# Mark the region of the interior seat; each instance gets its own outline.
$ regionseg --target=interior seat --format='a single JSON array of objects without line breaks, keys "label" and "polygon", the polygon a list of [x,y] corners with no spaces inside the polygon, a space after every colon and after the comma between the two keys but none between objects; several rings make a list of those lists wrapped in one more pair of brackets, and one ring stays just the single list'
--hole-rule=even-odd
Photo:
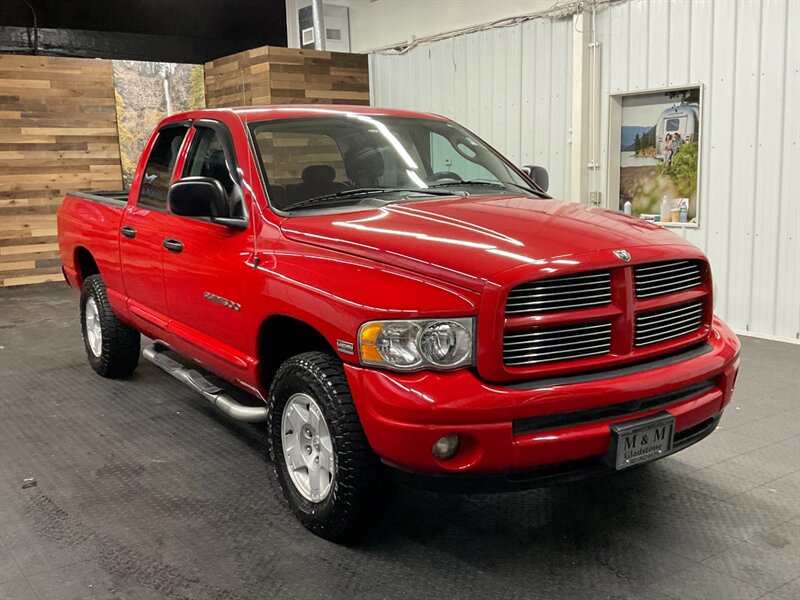
[{"label": "interior seat", "polygon": [[380,187],[379,179],[384,173],[384,162],[379,150],[374,146],[367,144],[354,144],[345,154],[344,159],[347,176],[355,188],[368,187]]},{"label": "interior seat", "polygon": [[229,206],[230,216],[235,217],[244,217],[244,201],[241,191],[234,183],[225,160],[225,155],[223,150],[215,150],[210,152],[203,166],[202,176],[209,177],[215,179],[221,183],[227,195]]},{"label": "interior seat", "polygon": [[233,182],[226,163],[223,150],[215,150],[209,153],[204,165],[202,175],[208,177],[218,180],[220,182],[227,193],[231,193],[233,186]]}]

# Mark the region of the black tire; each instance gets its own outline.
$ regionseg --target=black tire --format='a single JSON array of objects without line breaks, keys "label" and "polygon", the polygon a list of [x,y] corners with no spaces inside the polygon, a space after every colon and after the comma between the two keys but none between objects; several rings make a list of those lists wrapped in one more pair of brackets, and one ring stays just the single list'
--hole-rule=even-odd
[{"label": "black tire", "polygon": [[[83,284],[80,301],[82,333],[88,360],[97,374],[107,378],[123,378],[131,375],[138,365],[141,339],[139,332],[122,323],[117,317],[110,306],[105,285],[100,275],[93,275],[86,278]],[[99,355],[92,350],[87,334],[87,302],[94,301],[98,314],[101,332],[101,349]]]},{"label": "black tire", "polygon": [[[318,536],[336,542],[351,542],[362,532],[369,513],[386,489],[381,464],[369,445],[357,414],[340,360],[333,355],[322,352],[308,352],[290,358],[281,365],[271,386],[268,419],[270,456],[285,499],[296,516],[305,527]],[[326,419],[332,443],[335,473],[330,493],[320,502],[312,502],[301,494],[290,477],[283,449],[281,426],[284,410],[289,399],[296,393],[303,393],[313,397]]]}]

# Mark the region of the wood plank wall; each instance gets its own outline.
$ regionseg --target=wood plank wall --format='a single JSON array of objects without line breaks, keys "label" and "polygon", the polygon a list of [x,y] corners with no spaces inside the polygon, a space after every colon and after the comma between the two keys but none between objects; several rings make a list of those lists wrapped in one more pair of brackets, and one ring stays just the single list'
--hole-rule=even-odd
[{"label": "wood plank wall", "polygon": [[122,182],[111,61],[90,59],[9,55],[0,55],[0,287],[62,280],[56,233],[56,213],[66,191],[122,189]]},{"label": "wood plank wall", "polygon": [[354,54],[267,46],[250,50],[211,61],[204,66],[206,98],[206,107],[211,108],[276,104],[290,104],[305,103],[369,105],[369,93],[368,56],[363,54]]},{"label": "wood plank wall", "polygon": [[[102,60],[10,55],[0,55],[0,287],[61,280],[56,227],[56,213],[66,191],[121,189],[122,183],[111,61]],[[206,102],[209,108],[248,105],[302,103],[369,105],[368,59],[365,55],[269,47],[263,47],[215,60],[205,65]]]}]

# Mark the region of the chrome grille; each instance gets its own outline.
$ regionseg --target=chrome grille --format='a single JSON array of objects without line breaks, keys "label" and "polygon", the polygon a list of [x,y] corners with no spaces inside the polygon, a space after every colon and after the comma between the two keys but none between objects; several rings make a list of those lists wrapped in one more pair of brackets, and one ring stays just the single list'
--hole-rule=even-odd
[{"label": "chrome grille", "polygon": [[610,272],[592,272],[578,275],[564,276],[530,282],[517,286],[510,291],[506,305],[506,315],[515,315],[539,313],[553,311],[559,311],[605,305],[611,301]]},{"label": "chrome grille", "polygon": [[640,347],[662,342],[683,336],[698,330],[702,322],[703,305],[701,301],[696,301],[691,303],[678,306],[674,306],[640,314],[636,316],[634,346]]},{"label": "chrome grille", "polygon": [[635,283],[636,297],[641,298],[659,296],[693,288],[698,286],[702,283],[702,279],[699,261],[672,261],[667,262],[648,264],[635,267]]},{"label": "chrome grille", "polygon": [[504,336],[503,349],[504,363],[508,366],[520,366],[582,358],[607,354],[611,344],[611,323],[594,323],[588,325],[566,326],[506,332]]}]

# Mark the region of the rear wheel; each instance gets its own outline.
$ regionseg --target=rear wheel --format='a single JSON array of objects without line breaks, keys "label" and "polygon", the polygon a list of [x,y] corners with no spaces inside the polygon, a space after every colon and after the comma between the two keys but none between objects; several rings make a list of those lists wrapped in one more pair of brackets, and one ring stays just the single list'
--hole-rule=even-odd
[{"label": "rear wheel", "polygon": [[379,461],[370,448],[356,412],[341,363],[335,356],[321,352],[308,352],[289,359],[281,365],[271,387],[268,425],[271,457],[284,497],[301,523],[315,534],[333,541],[347,541],[358,533],[366,522],[368,511],[383,490],[383,478]]},{"label": "rear wheel", "polygon": [[119,321],[108,301],[106,287],[100,275],[92,275],[85,279],[82,289],[80,305],[83,338],[88,360],[95,371],[103,377],[114,378],[129,376],[138,365],[140,350],[140,333]]}]

